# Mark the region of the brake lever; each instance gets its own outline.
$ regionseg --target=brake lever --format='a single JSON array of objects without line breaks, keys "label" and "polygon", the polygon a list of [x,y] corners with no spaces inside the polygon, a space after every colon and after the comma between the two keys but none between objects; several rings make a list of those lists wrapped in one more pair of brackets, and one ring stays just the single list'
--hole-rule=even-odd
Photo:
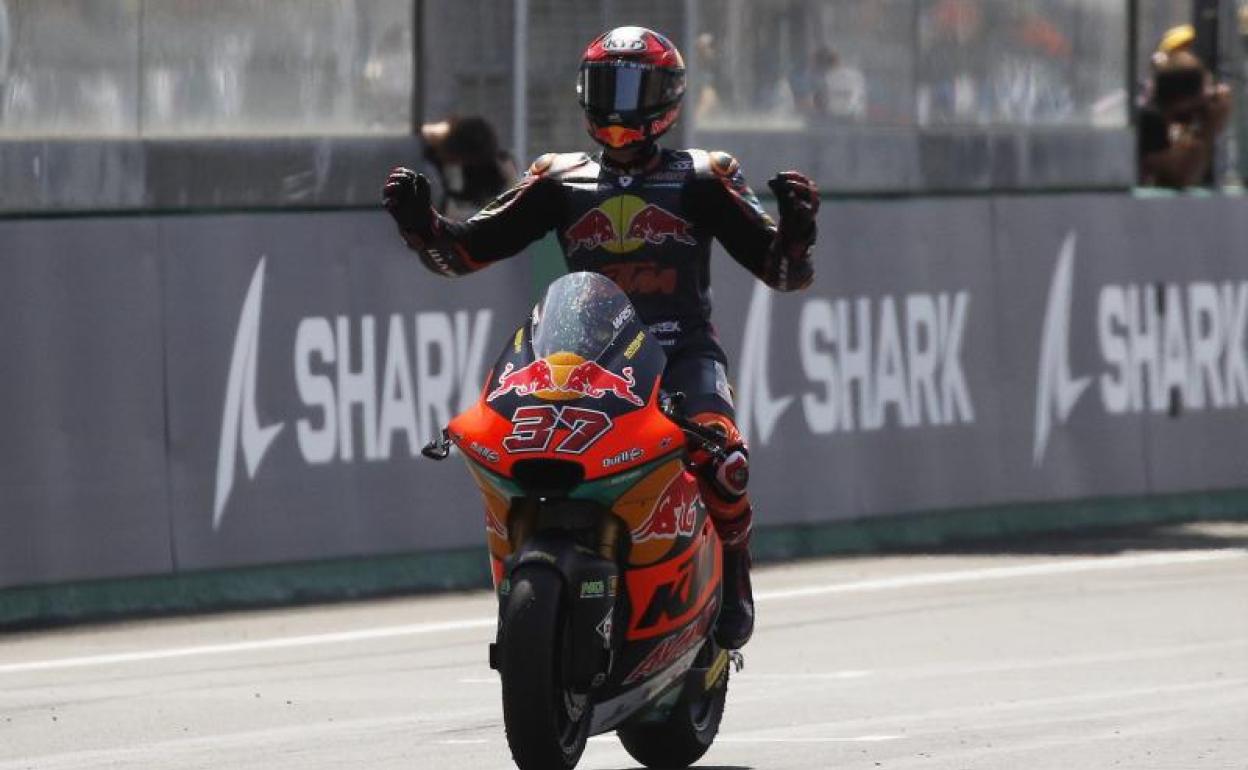
[{"label": "brake lever", "polygon": [[725,438],[717,432],[691,420],[680,413],[680,408],[686,397],[685,393],[678,391],[665,392],[661,396],[661,409],[665,415],[674,422],[690,437],[698,441],[701,447],[718,460],[725,460],[727,456],[725,445]]},{"label": "brake lever", "polygon": [[423,447],[421,452],[424,457],[437,461],[441,461],[445,459],[449,456],[451,448],[451,443],[447,429],[442,428],[440,437],[436,437]]}]

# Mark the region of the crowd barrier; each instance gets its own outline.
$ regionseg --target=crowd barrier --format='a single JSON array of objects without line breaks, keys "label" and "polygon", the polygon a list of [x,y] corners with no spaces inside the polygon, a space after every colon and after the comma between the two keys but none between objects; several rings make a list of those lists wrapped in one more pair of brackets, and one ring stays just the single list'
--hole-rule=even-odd
[{"label": "crowd barrier", "polygon": [[[0,220],[0,427],[0,589],[401,554],[438,553],[484,547],[479,502],[461,462],[435,463],[419,457],[420,446],[479,393],[492,361],[532,304],[529,257],[520,257],[454,281],[423,271],[380,211]],[[1138,198],[1123,194],[830,201],[821,213],[816,282],[806,293],[774,294],[719,252],[713,260],[716,325],[730,356],[738,417],[751,444],[753,494],[761,528],[890,517],[896,514],[1243,489],[1248,483],[1248,201],[1233,197]]]}]

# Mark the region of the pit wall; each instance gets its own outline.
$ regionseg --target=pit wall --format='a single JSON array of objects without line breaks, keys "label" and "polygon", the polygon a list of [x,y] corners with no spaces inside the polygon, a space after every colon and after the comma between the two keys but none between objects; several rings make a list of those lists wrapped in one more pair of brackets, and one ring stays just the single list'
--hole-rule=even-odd
[{"label": "pit wall", "polygon": [[[0,626],[138,612],[482,585],[487,575],[479,502],[461,462],[424,461],[419,447],[479,393],[492,361],[530,307],[534,265],[549,264],[551,243],[473,276],[447,281],[420,269],[380,210],[0,220],[0,361]],[[805,293],[781,295],[764,288],[721,252],[713,259],[717,327],[730,356],[739,420],[750,441],[760,552],[773,558],[879,546],[929,544],[954,537],[1159,520],[1244,516],[1248,458],[1248,202],[1238,197],[1133,197],[1126,194],[831,200],[821,212],[817,282]]]}]

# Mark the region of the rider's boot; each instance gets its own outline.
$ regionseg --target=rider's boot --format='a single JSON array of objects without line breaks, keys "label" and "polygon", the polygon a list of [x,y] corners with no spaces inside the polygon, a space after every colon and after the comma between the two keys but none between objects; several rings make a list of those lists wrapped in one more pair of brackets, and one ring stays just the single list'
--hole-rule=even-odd
[{"label": "rider's boot", "polygon": [[736,650],[750,640],[754,628],[755,616],[750,577],[750,561],[749,546],[753,513],[746,491],[748,480],[748,452],[736,426],[728,416],[715,413],[702,413],[692,419],[716,431],[726,438],[727,448],[718,458],[705,458],[700,481],[702,496],[723,545],[723,583],[721,608],[715,631],[715,639],[721,648]]},{"label": "rider's boot", "polygon": [[733,650],[743,647],[753,635],[755,616],[750,575],[751,562],[748,547],[729,548],[725,546],[723,554],[723,583],[722,606],[715,630],[715,640],[720,647]]}]

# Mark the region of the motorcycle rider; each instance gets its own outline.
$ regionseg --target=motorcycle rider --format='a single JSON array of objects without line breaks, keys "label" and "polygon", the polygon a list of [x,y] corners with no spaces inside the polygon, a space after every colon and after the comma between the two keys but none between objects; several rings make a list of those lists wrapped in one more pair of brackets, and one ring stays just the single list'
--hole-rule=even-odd
[{"label": "motorcycle rider", "polygon": [[785,292],[804,288],[812,282],[818,190],[811,180],[796,171],[784,171],[768,182],[777,197],[780,219],[778,225],[764,212],[733,157],[723,152],[661,149],[656,141],[676,121],[685,89],[685,63],[674,45],[662,35],[641,27],[620,27],[602,34],[589,45],[581,60],[576,88],[590,136],[603,147],[601,153],[544,154],[520,181],[465,222],[445,218],[432,208],[426,177],[400,166],[389,173],[382,197],[404,240],[428,269],[444,276],[464,275],[512,255],[554,228],[570,271],[591,270],[611,277],[625,292],[668,354],[664,389],[686,393],[684,407],[694,420],[726,436],[730,448],[720,460],[703,457],[702,493],[724,548],[724,597],[715,636],[722,648],[738,649],[748,641],[755,625],[748,556],[753,509],[747,496],[748,450],[737,427],[725,367],[727,359],[710,322],[709,255],[715,237],[736,261],[771,287]]}]

